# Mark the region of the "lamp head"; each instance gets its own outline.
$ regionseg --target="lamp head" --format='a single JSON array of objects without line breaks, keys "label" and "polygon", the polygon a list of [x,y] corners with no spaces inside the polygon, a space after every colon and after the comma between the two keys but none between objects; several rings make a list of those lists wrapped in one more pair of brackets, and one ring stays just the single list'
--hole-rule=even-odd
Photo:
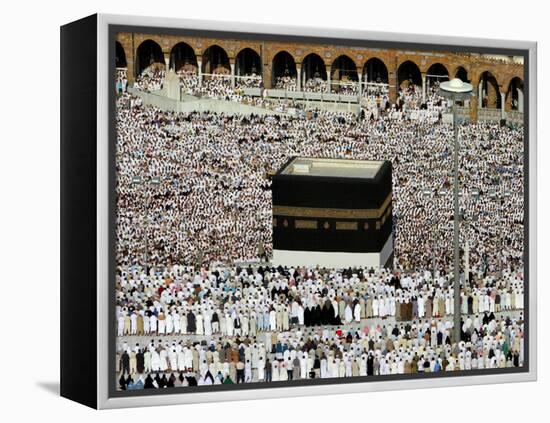
[{"label": "lamp head", "polygon": [[465,100],[472,96],[473,87],[472,84],[464,82],[458,78],[454,78],[453,80],[447,81],[441,83],[438,91],[441,96],[455,100]]},{"label": "lamp head", "polygon": [[465,93],[472,92],[473,88],[472,84],[464,82],[458,78],[451,79],[453,80],[442,82],[440,85],[440,90],[444,91],[456,93]]}]

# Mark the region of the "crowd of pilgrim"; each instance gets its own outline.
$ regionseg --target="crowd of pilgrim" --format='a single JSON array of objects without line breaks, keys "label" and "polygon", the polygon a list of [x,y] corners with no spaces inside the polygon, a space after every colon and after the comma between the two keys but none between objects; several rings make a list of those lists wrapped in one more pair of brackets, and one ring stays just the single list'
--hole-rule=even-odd
[{"label": "crowd of pilgrim", "polygon": [[[452,340],[453,291],[452,284],[452,128],[440,119],[446,103],[433,89],[424,96],[413,83],[402,89],[395,104],[391,104],[385,86],[363,92],[361,115],[313,110],[301,116],[228,116],[210,112],[178,114],[143,105],[139,99],[126,93],[127,81],[123,72],[117,72],[117,263],[116,283],[119,387],[125,389],[332,377],[361,376],[519,366],[523,361],[523,128],[487,123],[461,124],[460,190],[462,262],[467,262],[467,272],[462,273],[461,312],[463,316],[461,341]],[[391,160],[393,168],[393,224],[395,261],[393,269],[272,268],[269,264],[239,267],[238,262],[258,262],[272,254],[271,175],[292,156]],[[228,78],[211,78],[199,86],[191,72],[179,72],[180,83],[193,94],[240,101]],[[158,69],[135,81],[134,87],[145,90],[161,89],[164,74]],[[290,90],[297,82],[288,77],[278,81]]]}]

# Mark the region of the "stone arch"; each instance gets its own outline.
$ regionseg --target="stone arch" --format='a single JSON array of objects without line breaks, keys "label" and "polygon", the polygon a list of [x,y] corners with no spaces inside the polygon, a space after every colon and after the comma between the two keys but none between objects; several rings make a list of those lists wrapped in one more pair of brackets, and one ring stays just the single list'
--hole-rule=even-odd
[{"label": "stone arch", "polygon": [[506,99],[506,109],[511,110],[523,112],[523,103],[524,87],[524,83],[522,79],[517,76],[512,77],[507,86]]},{"label": "stone arch", "polygon": [[417,64],[410,60],[406,60],[400,64],[397,70],[397,80],[399,89],[408,87],[411,83],[418,86],[422,86],[422,79],[420,69]]},{"label": "stone arch", "polygon": [[468,77],[468,72],[466,68],[462,66],[459,66],[455,69],[454,74],[454,78],[458,78],[464,82],[470,82],[469,78]]},{"label": "stone arch", "polygon": [[479,83],[481,86],[480,92],[481,94],[481,108],[501,108],[501,99],[498,81],[494,75],[489,71],[485,71],[481,73],[479,79]]},{"label": "stone arch", "polygon": [[179,42],[172,47],[170,54],[170,68],[177,72],[182,69],[190,71],[197,72],[198,66],[197,58],[194,49],[190,45],[184,42]]},{"label": "stone arch", "polygon": [[277,53],[274,57],[272,63],[272,85],[275,86],[278,78],[285,77],[296,78],[297,76],[296,64],[293,56],[287,51],[284,50]]},{"label": "stone arch", "polygon": [[435,62],[430,65],[427,70],[426,75],[426,92],[430,93],[437,89],[440,83],[449,80],[449,73],[446,66],[438,62]]},{"label": "stone arch", "polygon": [[218,45],[214,44],[205,49],[202,55],[202,72],[205,74],[225,74],[227,75],[231,73],[231,68],[228,54],[223,48]]},{"label": "stone arch", "polygon": [[235,71],[236,75],[241,76],[245,76],[256,75],[261,76],[262,72],[261,59],[259,54],[254,50],[248,47],[246,47],[239,51],[235,58]]},{"label": "stone arch", "polygon": [[363,81],[367,82],[388,83],[388,69],[385,63],[380,59],[376,57],[372,57],[366,62],[363,67]]},{"label": "stone arch", "polygon": [[302,67],[301,71],[303,76],[301,77],[306,81],[314,77],[318,77],[324,80],[327,80],[327,76],[326,67],[325,63],[321,56],[316,53],[311,53],[304,57],[302,63]]},{"label": "stone arch", "polygon": [[345,55],[340,55],[332,62],[331,69],[331,80],[343,80],[358,81],[358,77],[357,66],[354,60],[352,60],[349,56]]},{"label": "stone arch", "polygon": [[508,89],[509,89],[511,84],[515,81],[515,83],[520,82],[522,86],[524,84],[523,79],[523,78],[520,74],[516,73],[510,73],[503,77],[501,78],[506,81],[506,82],[502,85]]},{"label": "stone arch", "polygon": [[135,65],[136,76],[141,75],[144,70],[151,67],[160,68],[164,69],[166,65],[163,53],[160,45],[151,39],[147,39],[141,43],[138,47],[136,51],[136,67]]},{"label": "stone arch", "polygon": [[127,63],[125,51],[122,45],[119,41],[115,41],[115,67],[118,68],[125,68],[127,67]]},{"label": "stone arch", "polygon": [[431,65],[427,70],[427,77],[431,77],[432,79],[439,80],[449,79],[449,73],[447,67],[441,63],[437,62]]},{"label": "stone arch", "polygon": [[357,84],[359,80],[356,62],[346,55],[340,55],[331,63],[331,83],[337,82],[333,85],[336,92],[347,94],[358,94],[358,88]]}]

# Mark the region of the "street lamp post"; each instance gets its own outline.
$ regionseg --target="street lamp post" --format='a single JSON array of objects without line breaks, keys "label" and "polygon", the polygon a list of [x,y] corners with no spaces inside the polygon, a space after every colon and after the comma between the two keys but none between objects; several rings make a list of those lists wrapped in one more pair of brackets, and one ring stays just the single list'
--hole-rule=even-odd
[{"label": "street lamp post", "polygon": [[451,101],[453,118],[454,146],[453,175],[454,175],[453,199],[454,215],[454,259],[453,271],[454,281],[454,310],[453,339],[456,344],[460,343],[461,327],[461,310],[460,303],[461,299],[460,294],[461,289],[460,280],[459,232],[459,177],[458,173],[459,155],[458,125],[457,110],[457,101],[469,99],[472,94],[473,85],[463,82],[458,77],[451,80],[441,83],[439,89],[439,94]]},{"label": "street lamp post", "polygon": [[[436,219],[433,218],[428,221],[429,226],[431,227],[432,231],[430,231],[431,235],[431,239],[432,261],[432,280],[435,280],[436,272],[436,256],[435,249],[436,239],[435,232],[437,225]],[[423,194],[424,198],[428,200],[432,198],[433,193],[431,189],[424,189]]]}]

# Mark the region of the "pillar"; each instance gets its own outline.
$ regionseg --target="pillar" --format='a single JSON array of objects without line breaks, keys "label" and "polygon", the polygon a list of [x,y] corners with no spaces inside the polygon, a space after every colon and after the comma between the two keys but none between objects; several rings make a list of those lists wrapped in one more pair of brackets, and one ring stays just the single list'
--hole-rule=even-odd
[{"label": "pillar", "polygon": [[519,88],[517,89],[518,97],[518,112],[523,113],[524,111],[524,99],[523,90]]},{"label": "pillar", "polygon": [[487,85],[485,89],[486,92],[484,93],[487,98],[487,107],[492,108],[497,108],[497,100],[499,95],[499,91],[497,86],[496,88],[492,83],[487,83]]},{"label": "pillar", "polygon": [[197,58],[198,76],[198,85],[201,86],[202,86],[202,58]]},{"label": "pillar", "polygon": [[358,95],[361,96],[362,94],[362,74],[360,73],[358,73]]},{"label": "pillar", "polygon": [[470,119],[471,123],[477,123],[478,117],[478,104],[480,100],[478,96],[471,96],[469,102],[469,111]]},{"label": "pillar", "polygon": [[233,59],[230,64],[231,72],[231,86],[234,88],[236,84],[235,83],[235,64]]},{"label": "pillar", "polygon": [[132,86],[134,81],[135,81],[135,77],[134,72],[135,72],[134,67],[134,57],[132,56],[127,56],[129,55],[126,56],[127,62],[127,74],[128,86]]},{"label": "pillar", "polygon": [[426,83],[426,74],[424,73],[422,73],[422,103],[425,103],[426,101],[426,88],[427,90]]},{"label": "pillar", "polygon": [[504,92],[500,92],[501,100],[501,119],[505,119],[506,118],[505,105],[506,99],[506,95]]},{"label": "pillar", "polygon": [[388,75],[389,91],[389,99],[390,103],[395,104],[397,99],[397,79],[396,72],[394,71],[389,71]]},{"label": "pillar", "polygon": [[330,93],[331,93],[331,66],[328,66],[327,69],[327,92]]},{"label": "pillar", "polygon": [[481,81],[478,85],[478,93],[477,100],[478,98],[477,105],[478,109],[480,109],[482,108],[483,96],[483,85]]},{"label": "pillar", "polygon": [[297,81],[297,91],[301,91],[302,83],[301,65],[297,65],[296,67],[297,75],[296,79]]},{"label": "pillar", "polygon": [[273,84],[272,77],[272,71],[271,64],[269,63],[264,63],[263,66],[262,78],[263,84],[266,89],[272,88]]},{"label": "pillar", "polygon": [[170,53],[164,53],[165,69],[166,72],[168,72],[170,64]]},{"label": "pillar", "polygon": [[506,94],[506,111],[509,111],[513,109],[513,93],[511,88]]}]

